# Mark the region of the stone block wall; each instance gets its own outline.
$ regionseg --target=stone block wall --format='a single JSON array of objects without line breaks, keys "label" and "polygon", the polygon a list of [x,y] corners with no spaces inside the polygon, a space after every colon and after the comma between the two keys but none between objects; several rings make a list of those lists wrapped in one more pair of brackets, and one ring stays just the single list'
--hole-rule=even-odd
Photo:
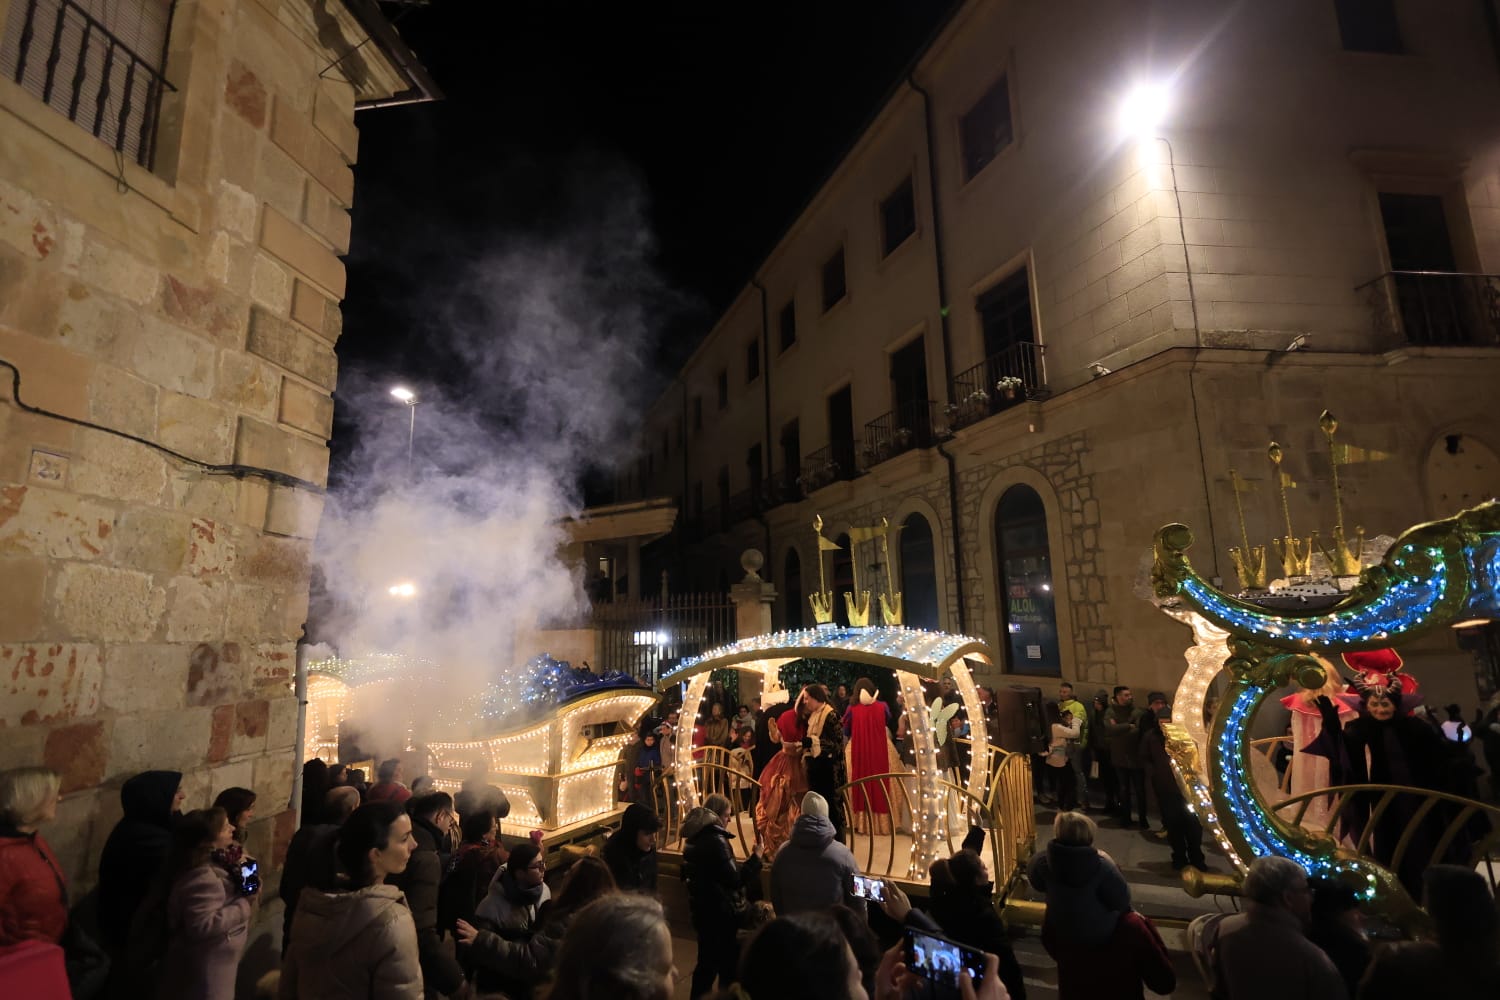
[{"label": "stone block wall", "polygon": [[[111,150],[7,80],[0,82],[0,358],[20,371],[20,400],[81,424],[17,406],[7,369],[0,371],[0,767],[43,762],[64,775],[60,822],[47,831],[76,890],[96,881],[98,852],[120,812],[117,790],[124,778],[149,767],[182,770],[190,808],[206,806],[226,786],[250,786],[260,795],[248,848],[274,867],[291,835],[297,706],[291,690],[297,640],[305,619],[311,542],[321,511],[334,387],[355,154],[354,91],[336,72],[318,75],[341,55],[320,39],[310,0],[184,0],[177,4],[167,72],[179,90],[168,98],[154,172],[116,162]],[[215,475],[198,464],[256,466],[273,474]]]}]

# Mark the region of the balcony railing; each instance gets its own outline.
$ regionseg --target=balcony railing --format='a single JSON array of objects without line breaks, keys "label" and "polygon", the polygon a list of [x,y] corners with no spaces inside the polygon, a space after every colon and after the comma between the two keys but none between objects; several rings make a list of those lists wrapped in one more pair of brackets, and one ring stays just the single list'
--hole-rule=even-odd
[{"label": "balcony railing", "polygon": [[854,441],[844,441],[831,444],[804,457],[799,482],[804,496],[833,483],[854,478],[859,472],[855,459]]},{"label": "balcony railing", "polygon": [[953,401],[947,411],[949,429],[958,430],[1023,401],[1046,398],[1050,393],[1045,384],[1043,364],[1043,345],[1023,341],[989,358],[956,376],[953,381]]},{"label": "balcony railing", "polygon": [[769,510],[786,503],[793,503],[802,499],[803,495],[798,476],[799,470],[785,470],[775,474],[761,484],[762,496],[762,510]]},{"label": "balcony railing", "polygon": [[914,449],[933,447],[935,440],[935,429],[938,424],[939,404],[926,400],[914,400],[906,403],[866,424],[861,457],[864,467],[868,468]]},{"label": "balcony railing", "polygon": [[[15,49],[6,44],[4,71],[19,85],[116,150],[148,168],[152,165],[158,132],[162,96],[166,90],[175,90],[163,75],[165,44],[160,52],[135,52],[107,26],[71,0],[12,0],[10,16],[22,18]],[[166,24],[155,26],[166,38],[175,4],[162,4]]]},{"label": "balcony railing", "polygon": [[1365,293],[1374,313],[1377,327],[1394,340],[1416,345],[1438,346],[1493,345],[1500,343],[1500,275],[1418,271],[1393,271],[1379,276],[1355,289]]}]

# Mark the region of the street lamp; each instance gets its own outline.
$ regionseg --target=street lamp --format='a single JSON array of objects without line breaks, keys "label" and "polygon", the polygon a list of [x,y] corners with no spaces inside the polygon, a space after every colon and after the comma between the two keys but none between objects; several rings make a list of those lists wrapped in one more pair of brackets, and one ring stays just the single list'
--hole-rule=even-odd
[{"label": "street lamp", "polygon": [[418,400],[415,394],[409,389],[403,386],[396,386],[389,391],[391,395],[409,408],[410,412],[408,444],[407,467],[408,479],[411,479],[413,452],[415,410]]},{"label": "street lamp", "polygon": [[409,598],[414,596],[416,592],[416,588],[414,584],[410,582],[403,582],[388,587],[388,593],[394,597]]}]

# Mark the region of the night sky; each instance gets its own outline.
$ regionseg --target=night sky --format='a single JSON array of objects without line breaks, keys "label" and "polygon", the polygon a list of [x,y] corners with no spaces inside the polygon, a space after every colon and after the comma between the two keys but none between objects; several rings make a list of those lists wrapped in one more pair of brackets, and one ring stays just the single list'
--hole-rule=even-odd
[{"label": "night sky", "polygon": [[444,347],[432,308],[464,264],[512,232],[545,232],[570,197],[565,185],[603,164],[636,176],[645,188],[663,276],[683,304],[661,333],[655,367],[669,375],[689,353],[815,190],[955,0],[808,0],[756,3],[534,0],[435,0],[428,6],[382,6],[447,96],[443,102],[362,112],[345,327],[337,352],[346,371],[462,382],[462,367]]}]

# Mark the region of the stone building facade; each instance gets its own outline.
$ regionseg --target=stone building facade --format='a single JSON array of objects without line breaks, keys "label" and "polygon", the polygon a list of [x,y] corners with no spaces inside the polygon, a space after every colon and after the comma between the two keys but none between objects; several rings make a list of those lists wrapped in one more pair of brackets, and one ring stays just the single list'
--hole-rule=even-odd
[{"label": "stone building facade", "polygon": [[[985,636],[1000,651],[1006,677],[1046,686],[1064,676],[1093,688],[1124,682],[1140,688],[1172,686],[1189,636],[1142,598],[1147,551],[1162,524],[1183,521],[1196,532],[1191,558],[1210,575],[1238,588],[1227,550],[1242,543],[1231,469],[1246,483],[1239,502],[1252,546],[1285,532],[1267,446],[1274,438],[1295,486],[1287,492],[1296,533],[1327,538],[1334,521],[1330,451],[1318,415],[1326,408],[1338,417],[1345,521],[1389,535],[1500,493],[1500,425],[1487,399],[1500,362],[1500,128],[1490,110],[1500,88],[1500,55],[1477,5],[1272,0],[1252,5],[1197,0],[960,4],[651,410],[636,460],[620,471],[624,495],[663,496],[680,500],[683,526],[645,556],[648,575],[663,565],[700,585],[733,578],[738,553],[749,544],[767,551],[767,574],[782,595],[777,623],[810,623],[805,597],[818,583],[812,516],[818,513],[829,538],[882,518],[932,538],[931,550],[892,544],[892,566],[867,566],[930,589],[936,625]],[[1474,704],[1473,664],[1448,636],[1411,651],[1433,701]],[[1056,654],[1007,641],[1019,623],[1008,597],[1043,588],[1057,635]],[[1030,517],[1026,560],[1038,572],[1021,582],[1003,538],[1003,498],[1029,497],[1045,518]],[[1119,114],[1132,92],[1156,97],[1154,121],[1126,130]],[[932,561],[921,573],[903,564],[901,549]]]},{"label": "stone building facade", "polygon": [[[299,0],[200,0],[70,5],[54,87],[77,87],[84,99],[46,101],[32,71],[16,82],[16,55],[30,41],[33,71],[46,56],[58,1],[0,0],[6,47],[0,90],[0,590],[0,768],[42,762],[64,775],[59,821],[47,831],[77,895],[95,883],[99,851],[120,813],[118,785],[140,769],[182,770],[188,808],[205,807],[226,786],[248,786],[260,795],[248,849],[275,867],[292,832],[297,706],[291,685],[307,600],[310,546],[321,512],[334,384],[357,149],[356,108],[436,93],[373,3]],[[103,98],[102,25],[128,46],[134,15],[171,16],[163,48],[139,53],[138,82],[152,63],[165,73],[153,152],[95,137],[87,111],[96,98],[113,113],[123,100],[123,50],[113,51],[112,92]],[[101,17],[85,36],[81,16]],[[79,58],[81,36],[96,48]],[[137,81],[132,101],[149,99]]]}]

